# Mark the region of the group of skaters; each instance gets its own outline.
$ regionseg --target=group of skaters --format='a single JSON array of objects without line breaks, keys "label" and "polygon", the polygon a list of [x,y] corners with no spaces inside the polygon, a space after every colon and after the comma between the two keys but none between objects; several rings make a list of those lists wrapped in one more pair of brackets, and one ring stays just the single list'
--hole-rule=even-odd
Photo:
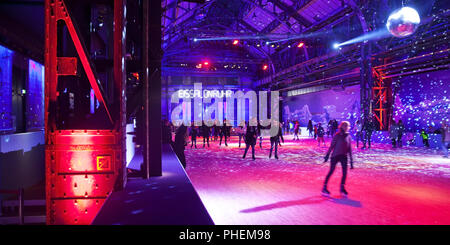
[{"label": "group of skaters", "polygon": [[[331,119],[325,129],[322,123],[313,124],[312,120],[309,120],[306,129],[308,131],[309,137],[312,137],[317,140],[318,146],[323,145],[325,146],[325,136],[332,137],[337,133],[339,128],[339,124],[336,119]],[[356,144],[358,149],[360,142],[363,144],[362,149],[371,148],[372,136],[374,131],[376,131],[376,126],[372,119],[366,119],[363,123],[359,120],[357,120],[353,128],[355,135]],[[293,140],[299,140],[299,135],[301,135],[301,130],[299,122],[295,121],[291,122],[288,121],[284,124],[289,126],[284,128],[289,132],[293,132]],[[401,138],[402,133],[403,135],[404,126],[402,126],[397,135]]]},{"label": "group of skaters", "polygon": [[[326,133],[334,135],[324,158],[324,162],[330,161],[330,167],[325,179],[322,189],[322,194],[326,196],[330,195],[328,188],[328,182],[331,176],[334,172],[337,164],[340,164],[342,168],[342,174],[340,188],[341,195],[347,195],[348,193],[345,187],[349,162],[351,170],[353,168],[352,139],[349,132],[350,128],[350,123],[344,120],[336,126],[337,120],[331,120],[329,124],[331,131]],[[175,152],[183,166],[187,166],[184,154],[184,148],[187,144],[189,134],[191,137],[191,147],[196,145],[196,138],[200,133],[203,137],[204,147],[209,145],[209,138],[212,134],[214,142],[220,136],[219,146],[224,138],[225,146],[228,146],[227,139],[230,135],[231,127],[224,121],[223,125],[209,127],[203,123],[200,127],[192,126],[189,131],[186,126],[182,125],[177,129],[173,144]],[[245,149],[242,158],[245,158],[250,148],[251,148],[252,159],[255,160],[255,146],[260,138],[260,146],[262,149],[262,129],[265,129],[260,123],[256,123],[257,126],[250,126],[247,121],[244,126],[240,126],[235,130],[239,138],[239,148],[241,145],[241,139],[243,139],[245,144]],[[377,130],[372,118],[370,118],[362,122],[358,120],[354,125],[356,145],[359,149],[359,141],[364,144],[362,148],[371,147],[371,139],[373,132]],[[389,132],[392,143],[394,147],[402,147],[401,143],[404,130],[404,126],[401,120],[391,122]],[[275,121],[275,128],[278,128],[278,133],[270,137],[271,146],[268,158],[272,158],[272,152],[274,152],[274,157],[278,160],[278,146],[284,143],[283,132],[283,124]],[[307,129],[311,137],[317,138],[319,146],[324,140],[325,130],[320,123],[313,125],[311,119],[308,123]],[[450,142],[450,131],[448,123],[444,122],[440,132],[443,144],[442,148],[446,157],[448,158],[448,149]],[[163,133],[167,136],[162,139],[168,138],[170,125],[166,122],[163,128]],[[294,122],[294,136],[296,124],[298,129],[297,134],[300,130],[299,122]],[[216,136],[214,132],[217,132],[217,138]],[[254,121],[251,125],[255,125]]]},{"label": "group of skaters", "polygon": [[223,141],[225,146],[228,146],[228,139],[231,135],[231,127],[225,120],[222,125],[217,124],[219,123],[214,123],[214,125],[210,127],[203,122],[200,126],[197,126],[193,123],[189,129],[188,134],[191,140],[191,148],[197,148],[197,137],[200,136],[203,138],[203,149],[205,146],[210,147],[210,141],[217,141],[219,138],[219,145],[222,145]]}]

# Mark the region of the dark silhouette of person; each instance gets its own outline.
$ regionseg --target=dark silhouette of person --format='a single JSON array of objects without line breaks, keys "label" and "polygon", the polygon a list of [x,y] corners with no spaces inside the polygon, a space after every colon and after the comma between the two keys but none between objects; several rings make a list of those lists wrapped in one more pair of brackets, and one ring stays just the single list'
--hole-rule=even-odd
[{"label": "dark silhouette of person", "polygon": [[312,120],[309,120],[307,127],[307,129],[309,132],[309,136],[312,137],[313,137],[314,130]]},{"label": "dark silhouette of person", "polygon": [[397,131],[398,129],[397,136],[397,147],[402,147],[403,145],[402,139],[405,129],[405,127],[402,121],[403,120],[399,120],[397,124]]},{"label": "dark silhouette of person", "polygon": [[245,134],[245,141],[246,147],[244,153],[243,158],[245,158],[249,148],[251,147],[252,149],[252,159],[255,160],[255,147],[257,139],[258,134],[257,131],[257,127],[248,125],[247,128],[247,130]]},{"label": "dark silhouette of person", "polygon": [[196,125],[195,127],[194,124],[191,128],[190,134],[191,136],[191,149],[194,145],[196,149],[197,148],[196,144],[197,140],[196,140],[198,132],[197,131]]},{"label": "dark silhouette of person", "polygon": [[172,143],[172,128],[171,124],[169,120],[165,119],[164,121],[163,119],[162,134],[162,143]]},{"label": "dark silhouette of person", "polygon": [[184,151],[187,144],[186,140],[187,134],[187,127],[183,124],[181,125],[180,125],[175,134],[174,149],[175,152],[180,162],[185,169],[186,167],[186,161]]},{"label": "dark silhouette of person", "polygon": [[203,121],[201,128],[202,135],[203,139],[203,149],[205,146],[206,143],[208,147],[210,146],[209,143],[210,131],[210,127],[208,127]]},{"label": "dark silhouette of person", "polygon": [[330,168],[328,173],[325,179],[322,191],[323,194],[327,195],[331,194],[330,193],[327,188],[328,181],[333,173],[338,162],[340,162],[342,167],[342,175],[341,182],[340,191],[343,195],[347,195],[348,193],[345,188],[345,184],[347,175],[347,165],[348,161],[347,154],[350,158],[351,169],[353,169],[353,161],[351,145],[351,137],[348,132],[350,126],[350,122],[344,121],[339,125],[339,131],[334,136],[331,144],[324,159],[326,163],[329,158],[331,152],[331,159]]},{"label": "dark silhouette of person", "polygon": [[358,119],[355,124],[356,136],[356,140],[357,148],[359,148],[359,142],[360,140],[363,144],[364,139],[363,134],[363,126],[362,124]]},{"label": "dark silhouette of person", "polygon": [[222,141],[223,137],[224,138],[224,142],[225,146],[229,146],[227,144],[227,139],[229,136],[230,132],[229,128],[230,128],[227,124],[226,120],[224,120],[223,123],[222,127],[220,127],[220,137],[219,146],[221,145]]},{"label": "dark silhouette of person", "polygon": [[370,150],[371,146],[371,139],[372,135],[375,130],[375,125],[372,119],[373,118],[369,118],[365,120],[363,125],[364,137],[364,143],[362,149],[365,149],[366,147],[366,143],[368,143],[368,147]]},{"label": "dark silhouette of person", "polygon": [[[281,126],[278,125],[278,131],[276,135],[275,136],[271,136],[270,139],[271,146],[269,155],[269,159],[271,158],[273,149],[275,148],[274,155],[277,160],[278,158],[278,145],[280,141],[280,138],[282,138],[282,130]],[[277,125],[275,125],[276,128]],[[276,124],[278,123],[274,123]]]},{"label": "dark silhouette of person", "polygon": [[320,146],[321,141],[325,147],[324,134],[325,136],[325,131],[321,124],[322,123],[319,123],[317,129],[317,136],[318,146]]}]

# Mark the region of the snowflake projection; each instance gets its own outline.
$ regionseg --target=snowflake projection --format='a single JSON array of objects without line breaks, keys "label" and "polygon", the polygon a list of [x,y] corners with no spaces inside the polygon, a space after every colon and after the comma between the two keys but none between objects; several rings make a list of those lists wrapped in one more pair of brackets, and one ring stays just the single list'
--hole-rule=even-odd
[{"label": "snowflake projection", "polygon": [[404,122],[406,130],[412,132],[416,132],[424,129],[432,133],[439,128],[442,121],[448,121],[450,117],[450,99],[448,95],[450,87],[450,75],[448,71],[440,71],[436,72],[409,76],[401,79],[399,90],[395,97],[394,110],[394,119],[397,121],[401,119]]}]

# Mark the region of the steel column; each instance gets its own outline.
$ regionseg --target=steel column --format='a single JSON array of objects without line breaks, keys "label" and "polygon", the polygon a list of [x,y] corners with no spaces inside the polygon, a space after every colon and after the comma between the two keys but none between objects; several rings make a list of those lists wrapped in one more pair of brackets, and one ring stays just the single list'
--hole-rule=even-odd
[{"label": "steel column", "polygon": [[145,129],[144,142],[144,163],[145,177],[148,178],[151,176],[162,176],[162,162],[161,133],[162,129],[161,120],[161,58],[162,54],[161,45],[161,6],[159,1],[144,0],[143,3],[143,47],[144,94],[144,125]]}]

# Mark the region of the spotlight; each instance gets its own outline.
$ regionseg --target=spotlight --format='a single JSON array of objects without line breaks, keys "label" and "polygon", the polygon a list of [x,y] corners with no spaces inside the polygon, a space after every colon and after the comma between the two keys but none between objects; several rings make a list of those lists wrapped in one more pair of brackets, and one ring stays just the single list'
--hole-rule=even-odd
[{"label": "spotlight", "polygon": [[194,38],[193,41],[196,42],[198,41],[197,38]]},{"label": "spotlight", "polygon": [[206,60],[203,64],[204,66],[208,66],[209,64],[208,60],[207,62]]},{"label": "spotlight", "polygon": [[264,64],[262,68],[264,71],[268,69],[268,65],[266,64]]},{"label": "spotlight", "polygon": [[334,49],[340,49],[340,45],[338,43],[334,43],[333,46]]},{"label": "spotlight", "polygon": [[302,48],[304,45],[303,41],[302,43],[301,41],[297,46],[298,48]]},{"label": "spotlight", "polygon": [[239,40],[233,40],[233,44],[232,42],[233,45],[238,45],[239,44]]}]

